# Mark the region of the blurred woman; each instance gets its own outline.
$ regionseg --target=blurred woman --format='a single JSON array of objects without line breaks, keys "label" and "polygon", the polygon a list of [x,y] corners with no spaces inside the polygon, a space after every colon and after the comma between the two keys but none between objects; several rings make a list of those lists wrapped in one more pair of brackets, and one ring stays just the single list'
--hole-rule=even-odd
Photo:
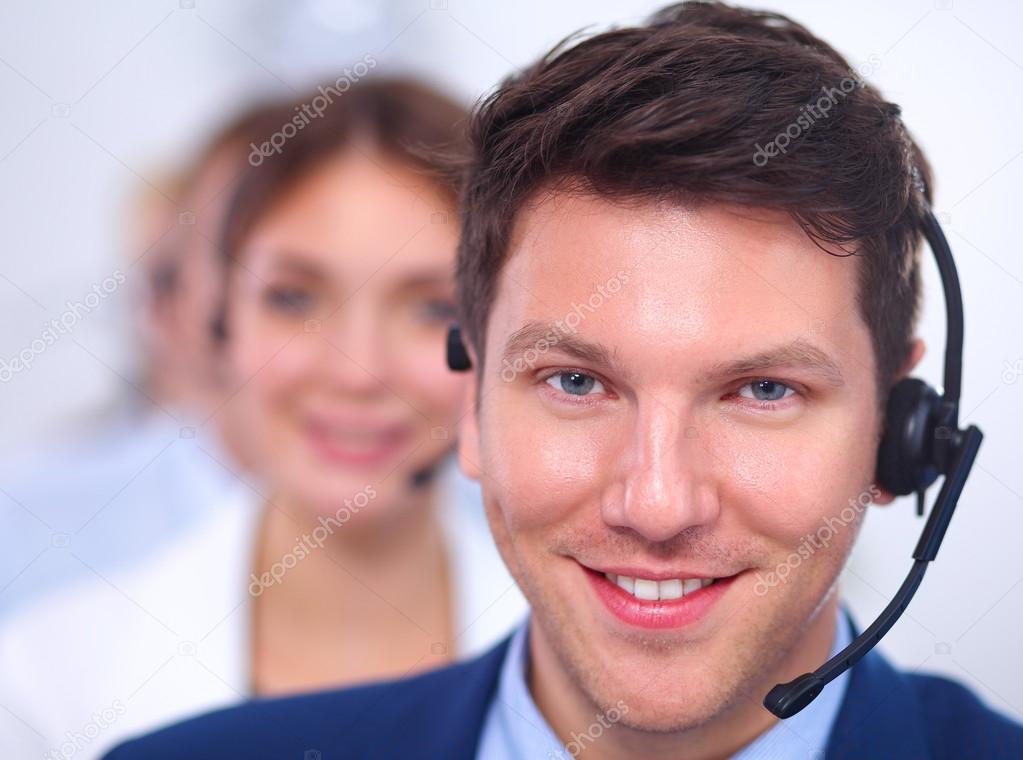
[{"label": "blurred woman", "polygon": [[[456,185],[439,156],[452,152],[465,111],[422,86],[398,82],[369,83],[353,89],[257,165],[236,199],[225,230],[228,284],[221,324],[224,356],[239,391],[226,407],[256,455],[256,470],[264,476],[267,505],[261,518],[252,588],[252,680],[256,693],[273,693],[385,675],[399,675],[447,661],[454,652],[477,649],[459,635],[474,621],[461,611],[457,585],[468,579],[450,564],[439,509],[436,473],[448,462],[466,379],[447,370],[443,357],[444,335],[453,314],[453,258],[457,242]],[[509,587],[505,584],[482,591],[480,613]],[[467,516],[460,516],[452,537],[458,540]]]},{"label": "blurred woman", "polygon": [[60,590],[0,630],[0,702],[36,735],[9,757],[74,744],[76,757],[95,756],[127,735],[238,699],[403,675],[483,651],[504,636],[526,611],[524,602],[494,549],[476,492],[456,472],[451,454],[466,379],[446,370],[443,354],[445,328],[452,315],[457,183],[447,159],[458,151],[464,110],[431,89],[411,82],[367,79],[325,104],[323,93],[282,107],[263,140],[256,140],[225,222],[221,245],[225,286],[214,320],[218,359],[232,390],[206,424],[226,427],[238,435],[258,480],[239,480],[235,499],[192,532],[125,573]]}]

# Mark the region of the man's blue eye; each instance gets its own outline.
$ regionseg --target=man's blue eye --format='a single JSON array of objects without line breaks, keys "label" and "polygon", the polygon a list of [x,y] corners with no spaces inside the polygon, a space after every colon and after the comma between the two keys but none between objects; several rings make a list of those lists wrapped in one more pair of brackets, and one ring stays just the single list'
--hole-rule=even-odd
[{"label": "man's blue eye", "polygon": [[546,382],[553,387],[570,395],[585,396],[595,389],[602,393],[604,389],[600,381],[590,375],[576,371],[566,371],[557,373],[547,378]]},{"label": "man's blue eye", "polygon": [[795,392],[792,388],[780,382],[767,379],[761,379],[750,382],[743,386],[743,391],[747,388],[752,389],[752,396],[754,400],[764,402],[771,402],[781,400],[788,395],[787,391]]}]

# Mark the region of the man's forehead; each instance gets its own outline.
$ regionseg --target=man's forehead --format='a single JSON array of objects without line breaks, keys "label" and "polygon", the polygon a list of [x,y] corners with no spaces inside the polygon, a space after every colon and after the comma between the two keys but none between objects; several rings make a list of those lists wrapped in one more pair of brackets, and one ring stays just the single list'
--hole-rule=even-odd
[{"label": "man's forehead", "polygon": [[[805,299],[807,308],[817,306],[811,292],[830,287],[835,308],[854,301],[856,257],[830,256],[819,248],[789,215],[775,210],[713,204],[688,205],[664,201],[623,201],[586,193],[548,194],[523,208],[517,216],[508,250],[496,282],[495,299],[533,294],[549,301],[552,296],[577,297],[622,269],[632,277],[632,292],[642,289],[644,298],[662,298],[673,293],[686,300],[727,295],[724,289],[736,280],[753,278],[751,296],[767,287],[797,303]],[[686,309],[680,308],[677,315],[682,318]]]},{"label": "man's forehead", "polygon": [[[590,195],[549,195],[525,209],[516,240],[496,291],[490,326],[498,332],[490,348],[504,356],[523,350],[554,327],[561,350],[571,349],[580,358],[602,354],[607,361],[625,345],[661,347],[666,358],[671,350],[702,346],[699,376],[705,381],[746,368],[749,373],[768,366],[799,366],[813,371],[832,387],[843,384],[842,343],[855,332],[857,349],[862,347],[865,324],[857,306],[855,257],[840,258],[821,251],[789,217],[779,212],[706,204],[690,208],[663,203],[621,203]],[[565,336],[564,319],[582,313],[581,326]],[[612,294],[603,286],[614,280],[625,280]]]},{"label": "man's forehead", "polygon": [[[582,297],[621,270],[631,278],[626,299],[674,301],[680,319],[697,298],[724,302],[741,289],[743,298],[755,297],[763,305],[782,298],[807,312],[838,309],[855,302],[855,257],[830,256],[819,248],[792,219],[773,211],[768,217],[761,210],[714,206],[695,208],[659,205],[626,206],[596,196],[553,196],[523,212],[498,279],[494,300],[532,297],[552,304]],[[824,314],[814,313],[812,319],[826,318]]]}]

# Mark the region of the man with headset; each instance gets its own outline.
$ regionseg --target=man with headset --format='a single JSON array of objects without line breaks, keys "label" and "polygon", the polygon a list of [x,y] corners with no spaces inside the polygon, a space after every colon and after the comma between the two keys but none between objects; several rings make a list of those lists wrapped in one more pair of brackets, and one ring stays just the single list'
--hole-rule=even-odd
[{"label": "man with headset", "polygon": [[[930,209],[930,170],[892,104],[862,81],[837,52],[786,17],[710,3],[686,3],[664,9],[643,24],[564,43],[494,92],[474,113],[458,273],[462,325],[449,336],[449,364],[476,373],[460,443],[461,467],[481,480],[489,522],[503,556],[534,612],[511,639],[476,661],[407,680],[296,698],[256,702],[172,727],[117,749],[109,757],[436,757],[484,760],[579,756],[598,758],[1023,758],[1023,728],[986,707],[964,687],[940,678],[900,673],[871,648],[904,610],[937,550],[981,441],[979,429],[958,426],[963,313],[954,264]],[[924,491],[942,477],[904,586],[880,618],[862,632],[839,608],[836,584],[868,505]],[[949,322],[943,392],[907,376],[924,352],[914,332],[920,301],[920,243],[926,237],[942,273]]]}]

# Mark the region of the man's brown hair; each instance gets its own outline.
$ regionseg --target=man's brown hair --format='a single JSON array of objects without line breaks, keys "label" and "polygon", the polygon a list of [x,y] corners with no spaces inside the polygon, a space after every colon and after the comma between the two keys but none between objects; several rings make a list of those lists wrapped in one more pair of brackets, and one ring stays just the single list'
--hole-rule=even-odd
[{"label": "man's brown hair", "polygon": [[911,346],[920,300],[919,246],[922,215],[930,200],[930,171],[922,154],[903,127],[898,106],[884,100],[877,90],[861,81],[842,55],[786,16],[711,3],[684,2],[659,11],[643,25],[616,29],[583,39],[566,38],[532,66],[506,81],[477,107],[470,126],[472,153],[463,194],[457,285],[461,323],[482,368],[485,333],[498,279],[507,255],[516,215],[530,197],[540,189],[578,187],[609,198],[729,203],[787,211],[828,254],[858,256],[858,303],[872,336],[881,405]]}]

